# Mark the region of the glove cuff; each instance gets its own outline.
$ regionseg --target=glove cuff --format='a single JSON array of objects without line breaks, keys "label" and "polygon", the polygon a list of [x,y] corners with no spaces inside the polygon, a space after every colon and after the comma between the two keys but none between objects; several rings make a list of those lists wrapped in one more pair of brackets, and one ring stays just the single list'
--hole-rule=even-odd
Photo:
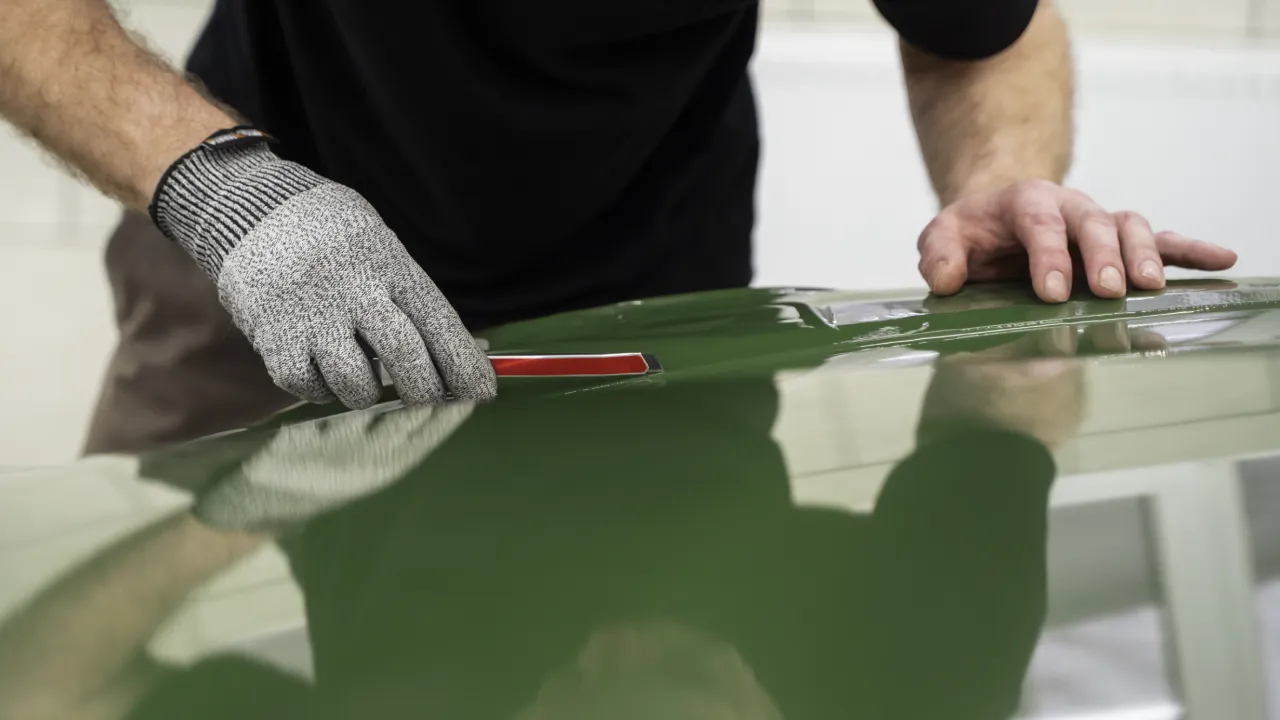
[{"label": "glove cuff", "polygon": [[271,137],[251,128],[238,127],[216,133],[173,163],[161,178],[149,209],[152,220],[165,236],[179,244],[213,280],[217,280],[224,260],[259,222],[287,200],[329,181],[300,165],[280,159],[268,147]]}]

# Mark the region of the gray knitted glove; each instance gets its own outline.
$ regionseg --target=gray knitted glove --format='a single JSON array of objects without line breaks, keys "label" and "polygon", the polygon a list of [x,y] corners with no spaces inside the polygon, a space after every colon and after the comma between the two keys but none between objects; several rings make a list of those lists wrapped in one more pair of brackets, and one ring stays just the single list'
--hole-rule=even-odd
[{"label": "gray knitted glove", "polygon": [[184,248],[216,283],[221,302],[261,356],[275,383],[304,400],[321,403],[338,399],[351,408],[365,408],[377,402],[382,388],[356,338],[357,334],[374,350],[406,404],[435,404],[445,401],[446,392],[459,399],[488,400],[496,394],[496,379],[491,365],[440,291],[361,194],[274,155],[256,131],[237,129],[217,134],[176,162],[162,179],[151,208],[153,220],[166,235]]}]

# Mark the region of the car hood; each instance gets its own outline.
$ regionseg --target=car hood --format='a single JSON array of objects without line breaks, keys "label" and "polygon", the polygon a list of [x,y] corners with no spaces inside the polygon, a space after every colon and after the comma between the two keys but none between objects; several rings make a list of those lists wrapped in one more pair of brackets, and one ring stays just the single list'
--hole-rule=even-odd
[{"label": "car hood", "polygon": [[[662,374],[621,380],[504,379],[504,403],[569,393],[618,391],[677,392],[688,383],[721,383],[770,377],[783,400],[774,435],[795,467],[830,469],[863,464],[866,456],[832,457],[873,445],[876,459],[890,463],[912,447],[925,393],[941,368],[944,381],[962,367],[972,374],[985,366],[990,386],[963,388],[984,396],[1024,375],[1070,369],[1079,374],[1080,423],[1056,451],[1065,471],[1092,471],[1277,450],[1272,386],[1280,332],[1280,286],[1272,279],[1174,282],[1162,293],[1137,293],[1118,301],[1079,296],[1061,305],[1043,305],[1023,286],[974,286],[951,298],[922,297],[910,292],[859,292],[775,288],[726,291],[635,302],[521,323],[486,333],[491,354],[647,352],[658,359]],[[836,422],[849,443],[814,443],[812,433],[825,434]],[[1040,416],[1052,416],[1058,408],[1038,408]]]},{"label": "car hood", "polygon": [[[1271,480],[1280,448],[1280,280],[1174,282],[1163,292],[1044,306],[1020,286],[976,286],[952,298],[788,288],[731,290],[626,303],[500,327],[483,335],[491,355],[647,353],[663,372],[628,378],[502,378],[495,403],[404,409],[393,397],[367,411],[300,405],[254,426],[134,458],[100,458],[0,483],[0,506],[40,509],[0,529],[14,601],[45,585],[30,607],[57,608],[64,622],[31,630],[32,611],[0,617],[0,640],[47,632],[68,648],[115,642],[133,616],[86,591],[115,583],[141,607],[192,582],[192,598],[140,643],[170,668],[164,682],[137,695],[133,714],[202,706],[343,717],[437,714],[463,718],[676,717],[1031,717],[1126,711],[1137,717],[1264,717],[1271,653],[1280,652],[1280,542]],[[277,542],[231,574],[197,581],[183,542],[147,548],[144,580],[120,570],[139,537],[121,537],[174,511],[231,538],[266,532]],[[66,624],[77,606],[92,622]]]}]

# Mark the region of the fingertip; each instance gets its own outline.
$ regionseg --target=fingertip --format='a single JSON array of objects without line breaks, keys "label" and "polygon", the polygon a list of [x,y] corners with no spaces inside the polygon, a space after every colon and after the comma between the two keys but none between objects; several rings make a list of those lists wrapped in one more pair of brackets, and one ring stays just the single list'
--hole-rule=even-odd
[{"label": "fingertip", "polygon": [[1070,297],[1070,279],[1062,270],[1054,269],[1044,274],[1036,288],[1037,295],[1044,301],[1048,303],[1057,304],[1065,302]]},{"label": "fingertip", "polygon": [[354,410],[362,410],[370,408],[377,403],[381,395],[381,392],[368,392],[362,391],[342,399],[344,405]]},{"label": "fingertip", "polygon": [[315,351],[313,363],[317,369],[318,378],[344,407],[356,410],[366,409],[376,404],[381,397],[382,387],[370,361],[352,335],[340,342],[324,344]]},{"label": "fingertip", "polygon": [[446,402],[446,395],[443,383],[429,360],[415,367],[409,368],[407,372],[399,373],[403,376],[396,382],[396,390],[402,402],[408,406],[435,406]]},{"label": "fingertip", "polygon": [[338,398],[325,383],[316,365],[309,356],[302,355],[290,356],[270,355],[263,358],[269,375],[274,383],[284,391],[306,402],[323,405],[335,402]]},{"label": "fingertip", "polygon": [[297,385],[291,385],[283,383],[277,383],[277,385],[287,392],[304,401],[320,405],[327,405],[338,402],[338,397],[328,390],[321,391],[311,388],[302,387]]},{"label": "fingertip", "polygon": [[1191,245],[1200,262],[1200,269],[1211,271],[1219,271],[1228,269],[1234,266],[1238,259],[1237,253],[1231,249],[1206,241],[1188,238],[1174,233],[1175,237]]},{"label": "fingertip", "polygon": [[1238,257],[1235,251],[1206,241],[1189,238],[1172,231],[1163,231],[1156,236],[1162,253],[1167,257],[1167,263],[1192,269],[1208,271],[1220,271],[1229,269],[1236,264]]},{"label": "fingertip", "polygon": [[463,395],[455,396],[459,399],[473,403],[482,404],[492,402],[497,399],[497,392],[496,387],[490,389],[473,393],[469,392]]},{"label": "fingertip", "polygon": [[1090,288],[1098,298],[1116,299],[1124,296],[1126,289],[1124,276],[1117,267],[1108,264],[1100,270]]},{"label": "fingertip", "polygon": [[338,396],[342,403],[351,409],[360,410],[367,409],[376,405],[381,401],[383,394],[382,382],[371,372],[368,378],[357,386]]},{"label": "fingertip", "polygon": [[1145,278],[1132,278],[1131,283],[1133,289],[1143,291],[1157,291],[1165,288],[1165,283],[1153,281]]},{"label": "fingertip", "polygon": [[486,360],[487,372],[477,372],[470,376],[459,379],[455,388],[451,388],[456,399],[474,402],[489,402],[495,400],[498,393],[497,378],[491,364]]},{"label": "fingertip", "polygon": [[1234,267],[1238,260],[1238,254],[1234,251],[1216,246],[1220,253],[1218,260],[1218,266],[1209,269],[1217,271],[1226,270]]},{"label": "fingertip", "polygon": [[454,398],[480,402],[492,401],[497,395],[497,376],[492,363],[487,354],[480,350],[475,340],[468,335],[464,339],[459,338],[453,343],[441,343],[442,347],[433,356],[440,371],[442,380]]},{"label": "fingertip", "polygon": [[1190,269],[1205,271],[1223,271],[1234,267],[1238,259],[1237,254],[1232,251],[1214,246],[1199,249],[1188,257],[1187,261],[1179,264]]},{"label": "fingertip", "polygon": [[437,406],[444,404],[446,398],[442,395],[434,395],[426,393],[410,391],[400,391],[398,388],[398,393],[401,401],[405,406],[412,407]]},{"label": "fingertip", "polygon": [[967,278],[967,272],[964,264],[949,258],[944,258],[933,263],[927,275],[929,287],[934,294],[940,296],[954,295],[962,288]]},{"label": "fingertip", "polygon": [[1162,289],[1166,283],[1164,272],[1160,262],[1154,259],[1146,259],[1139,264],[1135,271],[1131,273],[1130,281],[1136,289],[1151,291]]}]

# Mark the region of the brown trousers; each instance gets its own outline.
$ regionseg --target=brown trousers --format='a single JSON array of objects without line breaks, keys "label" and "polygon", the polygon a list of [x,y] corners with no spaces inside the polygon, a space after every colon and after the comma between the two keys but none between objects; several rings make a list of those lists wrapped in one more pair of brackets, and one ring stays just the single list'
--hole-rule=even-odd
[{"label": "brown trousers", "polygon": [[218,302],[215,286],[179,247],[163,237],[144,214],[127,212],[109,240],[106,252],[106,267],[113,295],[120,340],[111,358],[85,444],[85,453],[136,452],[250,424],[296,401],[272,383],[260,359]]}]

